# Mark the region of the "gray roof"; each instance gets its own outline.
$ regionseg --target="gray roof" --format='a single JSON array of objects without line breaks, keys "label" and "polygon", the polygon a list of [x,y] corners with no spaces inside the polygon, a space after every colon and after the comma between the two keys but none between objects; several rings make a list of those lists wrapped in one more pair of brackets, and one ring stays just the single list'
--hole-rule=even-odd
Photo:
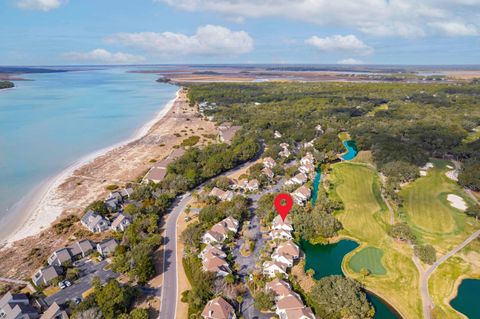
[{"label": "gray roof", "polygon": [[63,271],[61,267],[53,266],[49,266],[47,267],[46,267],[41,270],[43,275],[44,281],[48,282],[56,278],[63,273]]},{"label": "gray roof", "polygon": [[55,250],[56,258],[60,263],[63,263],[67,261],[71,261],[71,256],[69,251],[67,248],[63,248],[56,251]]},{"label": "gray roof", "polygon": [[94,247],[92,243],[88,240],[82,240],[74,243],[70,246],[69,245],[70,252],[73,256],[77,256],[79,255],[86,254],[92,250],[94,249]]},{"label": "gray roof", "polygon": [[99,224],[102,220],[105,221],[106,221],[102,216],[91,210],[90,210],[82,217],[81,221],[90,228],[93,228]]},{"label": "gray roof", "polygon": [[113,252],[118,245],[117,241],[115,239],[111,238],[112,239],[107,239],[97,244],[97,248],[98,246],[100,248],[102,252]]}]

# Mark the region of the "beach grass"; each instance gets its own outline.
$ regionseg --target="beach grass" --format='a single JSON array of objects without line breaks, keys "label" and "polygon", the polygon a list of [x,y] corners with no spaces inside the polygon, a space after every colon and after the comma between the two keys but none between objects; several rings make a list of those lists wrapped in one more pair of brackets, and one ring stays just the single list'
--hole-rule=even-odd
[{"label": "beach grass", "polygon": [[[340,234],[356,240],[362,245],[344,257],[342,267],[345,274],[363,283],[367,289],[378,295],[389,303],[406,318],[422,318],[421,300],[419,289],[419,274],[411,259],[412,249],[410,245],[396,242],[387,235],[388,219],[388,210],[380,195],[380,178],[374,169],[364,164],[352,163],[339,163],[333,165],[330,180],[333,186],[330,195],[339,198],[344,203],[345,207],[343,211],[336,213],[337,218],[342,222],[344,229]],[[364,256],[360,255],[360,261],[374,270],[379,275],[365,276],[356,271],[356,267],[351,268],[350,263],[356,264],[360,262],[352,259],[355,255],[372,246],[383,252],[383,256],[379,258],[368,252]],[[381,258],[381,262],[377,267],[372,266]],[[380,267],[384,268],[384,275],[383,272]]]}]

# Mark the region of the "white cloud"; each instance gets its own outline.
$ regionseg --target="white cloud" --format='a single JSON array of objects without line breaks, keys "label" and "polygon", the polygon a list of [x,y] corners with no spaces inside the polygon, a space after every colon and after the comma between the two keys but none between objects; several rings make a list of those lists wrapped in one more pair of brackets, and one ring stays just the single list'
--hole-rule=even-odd
[{"label": "white cloud", "polygon": [[338,51],[351,53],[361,55],[365,55],[372,54],[374,50],[359,39],[354,35],[336,35],[329,37],[321,38],[317,36],[312,36],[304,42],[313,46],[321,51],[328,52],[338,52]]},{"label": "white cloud", "polygon": [[[381,36],[419,37],[438,32],[438,28],[432,27],[432,23],[450,23],[463,20],[466,25],[480,26],[478,15],[480,11],[480,1],[476,0],[373,0],[270,0],[153,0],[157,2],[162,2],[180,9],[188,11],[212,11],[229,17],[233,16],[250,18],[271,17],[284,17],[290,19],[304,21],[320,25],[326,25],[340,27],[350,27],[370,35]],[[448,29],[439,30],[447,34],[452,32]],[[469,35],[468,32],[459,32],[458,35]]]},{"label": "white cloud", "polygon": [[354,65],[363,64],[363,62],[359,60],[352,58],[346,58],[348,59],[344,59],[337,62],[339,64],[350,65]]},{"label": "white cloud", "polygon": [[47,11],[58,8],[59,7],[67,2],[69,0],[17,0],[17,6],[23,9],[46,11]]},{"label": "white cloud", "polygon": [[151,32],[129,33],[119,33],[107,38],[107,42],[120,44],[143,49],[150,52],[163,55],[236,55],[250,52],[253,48],[253,40],[245,31],[233,31],[221,26],[207,25],[198,28],[194,35],[188,35],[180,33],[167,32],[159,33]]},{"label": "white cloud", "polygon": [[145,61],[144,57],[120,52],[112,53],[104,49],[99,48],[88,52],[73,52],[65,53],[64,56],[67,59],[72,61],[89,62],[98,62],[110,64],[122,64],[139,63]]},{"label": "white cloud", "polygon": [[459,22],[447,22],[443,23],[432,23],[431,26],[436,28],[443,33],[449,36],[471,36],[478,35],[480,34],[479,30],[480,29],[475,26],[471,24],[466,24]]}]

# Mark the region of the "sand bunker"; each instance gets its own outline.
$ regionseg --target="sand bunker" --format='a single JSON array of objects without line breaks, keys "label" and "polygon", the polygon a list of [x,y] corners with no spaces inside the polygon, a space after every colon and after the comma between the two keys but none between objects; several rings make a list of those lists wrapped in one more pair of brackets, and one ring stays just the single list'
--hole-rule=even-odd
[{"label": "sand bunker", "polygon": [[445,174],[449,179],[456,181],[458,181],[458,171],[454,169],[454,170],[447,171]]},{"label": "sand bunker", "polygon": [[465,211],[468,207],[464,199],[461,197],[453,194],[449,194],[447,197],[447,199],[450,203],[451,206],[460,210]]}]

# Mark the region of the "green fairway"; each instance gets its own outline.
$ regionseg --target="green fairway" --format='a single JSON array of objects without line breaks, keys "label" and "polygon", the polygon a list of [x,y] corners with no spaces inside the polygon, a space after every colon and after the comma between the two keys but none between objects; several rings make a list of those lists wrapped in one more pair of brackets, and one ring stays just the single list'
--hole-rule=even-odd
[{"label": "green fairway", "polygon": [[374,247],[366,247],[357,253],[351,258],[349,262],[349,266],[356,272],[360,273],[363,268],[367,269],[372,275],[384,275],[388,272],[385,269],[382,264],[382,258],[384,253],[381,249]]},{"label": "green fairway", "polygon": [[446,169],[444,161],[432,161],[435,167],[428,170],[428,174],[403,188],[400,194],[404,201],[404,206],[402,210],[408,222],[420,235],[437,236],[455,235],[459,233],[463,230],[465,223],[465,214],[457,209],[453,208],[446,199],[447,194],[454,194],[464,198],[468,204],[469,200],[458,185],[445,176]]}]

